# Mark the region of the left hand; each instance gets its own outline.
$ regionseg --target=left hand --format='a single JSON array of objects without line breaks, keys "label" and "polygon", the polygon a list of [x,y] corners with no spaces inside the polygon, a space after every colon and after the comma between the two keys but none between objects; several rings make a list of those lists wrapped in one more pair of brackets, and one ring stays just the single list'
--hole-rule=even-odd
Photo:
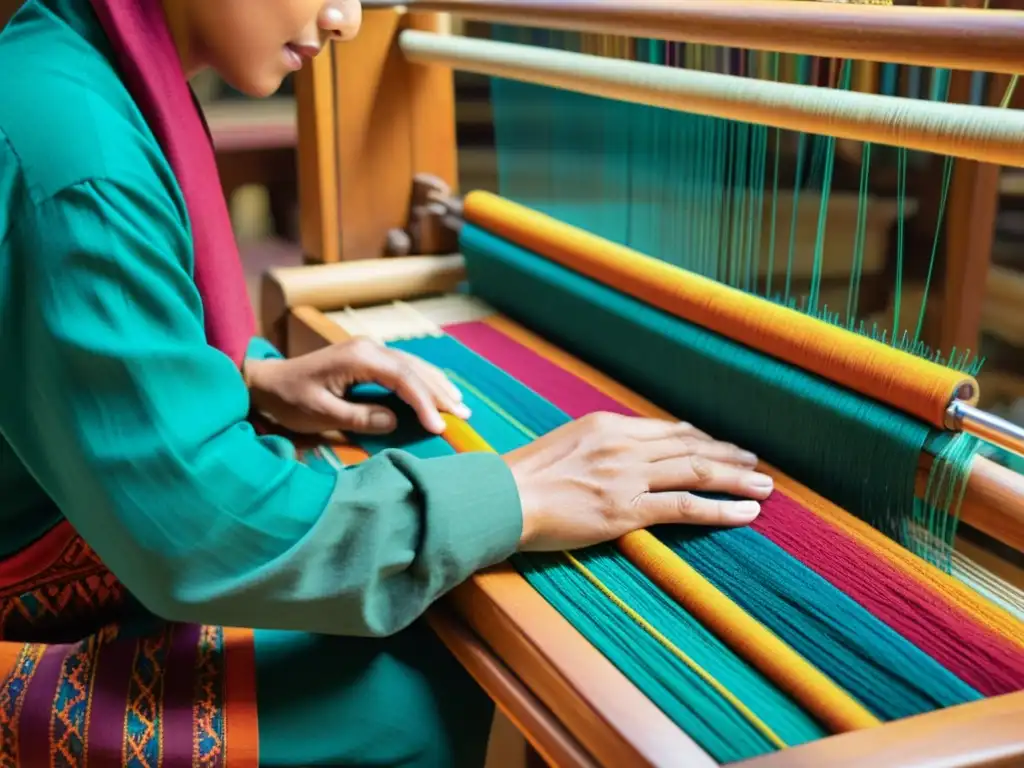
[{"label": "left hand", "polygon": [[368,339],[361,338],[337,344],[296,358],[284,360],[252,360],[245,362],[253,405],[293,432],[316,433],[335,430],[367,434],[386,434],[397,427],[396,415],[384,407],[350,403],[343,398],[350,387],[361,383],[376,383],[392,391],[415,411],[424,428],[437,435],[446,430],[441,411],[463,418],[469,418],[469,411],[463,403],[461,394],[440,369],[410,354],[389,348]]}]

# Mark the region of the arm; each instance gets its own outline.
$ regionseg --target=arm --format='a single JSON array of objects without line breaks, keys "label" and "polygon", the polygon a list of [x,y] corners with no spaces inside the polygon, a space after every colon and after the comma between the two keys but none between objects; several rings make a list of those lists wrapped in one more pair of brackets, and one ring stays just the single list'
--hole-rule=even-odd
[{"label": "arm", "polygon": [[335,634],[387,634],[413,621],[434,599],[478,569],[503,559],[514,550],[521,532],[521,511],[513,476],[498,456],[468,455],[424,461],[393,451],[335,475],[327,475],[296,462],[285,440],[257,437],[246,420],[249,396],[232,361],[206,344],[198,295],[190,276],[188,235],[169,197],[135,184],[95,181],[80,184],[25,212],[7,247],[14,259],[15,331],[0,331],[25,386],[18,406],[31,417],[0,425],[19,455],[68,519],[117,576],[150,610],[168,619],[240,626],[288,628]]}]

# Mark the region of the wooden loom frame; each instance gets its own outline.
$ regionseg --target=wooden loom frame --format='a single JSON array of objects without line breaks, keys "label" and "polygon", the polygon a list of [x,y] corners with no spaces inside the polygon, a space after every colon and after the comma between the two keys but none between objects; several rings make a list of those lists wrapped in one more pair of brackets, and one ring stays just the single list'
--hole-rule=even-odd
[{"label": "wooden loom frame", "polygon": [[[323,266],[278,270],[265,277],[262,307],[264,330],[291,357],[345,338],[345,333],[319,310],[337,308],[337,290],[347,291],[349,304],[405,299],[451,289],[463,274],[458,259],[373,259],[380,255],[389,230],[406,226],[414,173],[431,173],[455,190],[458,187],[452,71],[432,65],[409,65],[395,44],[398,32],[409,27],[428,31],[442,31],[448,20],[434,12],[399,13],[387,9],[364,13],[364,28],[354,42],[333,48],[298,80],[301,226],[305,253]],[[552,765],[713,765],[717,764],[628,681],[513,570],[505,565],[472,578],[443,600],[428,615],[435,630],[533,746]],[[1024,758],[1024,691],[832,738],[744,762],[744,766],[862,765],[866,758],[878,766],[941,765],[1014,765]],[[986,462],[972,475],[972,488],[965,503],[964,519],[1024,551],[1024,480]],[[952,242],[981,236],[972,223],[983,217],[989,188],[981,181],[997,171],[977,163],[959,165],[952,195],[983,214],[958,224],[960,235],[949,233]],[[966,280],[952,306],[980,306],[977,282]],[[977,269],[964,258],[950,263],[950,275],[968,275]],[[1006,564],[994,557],[984,565],[998,573]],[[978,318],[957,321],[955,338]]]}]

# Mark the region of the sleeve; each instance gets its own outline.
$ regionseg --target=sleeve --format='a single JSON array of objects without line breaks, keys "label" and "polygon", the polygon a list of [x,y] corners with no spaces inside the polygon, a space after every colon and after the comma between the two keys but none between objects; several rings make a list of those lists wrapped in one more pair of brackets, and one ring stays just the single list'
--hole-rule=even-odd
[{"label": "sleeve", "polygon": [[280,359],[284,357],[269,340],[261,337],[255,337],[249,341],[245,356],[245,360],[257,360]]},{"label": "sleeve", "polygon": [[56,504],[117,577],[151,612],[170,620],[262,628],[293,629],[328,634],[379,635],[394,633],[418,617],[437,597],[473,573],[512,554],[521,535],[521,508],[512,474],[499,456],[476,454],[421,460],[399,451],[388,451],[360,465],[331,474],[301,464],[284,440],[258,437],[246,420],[249,403],[242,377],[230,360],[205,342],[200,299],[190,275],[188,231],[169,197],[124,182],[94,181],[70,187],[20,218],[13,244],[17,326],[20,340],[12,367],[24,381],[24,424],[1,425],[18,454]]}]

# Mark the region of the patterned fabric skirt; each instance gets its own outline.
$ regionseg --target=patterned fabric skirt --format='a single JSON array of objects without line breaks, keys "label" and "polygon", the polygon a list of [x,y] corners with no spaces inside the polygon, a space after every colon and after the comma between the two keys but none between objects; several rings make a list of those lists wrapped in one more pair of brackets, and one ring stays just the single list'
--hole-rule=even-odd
[{"label": "patterned fabric skirt", "polygon": [[254,645],[252,631],[147,620],[143,627],[119,623],[130,601],[123,588],[66,521],[24,550],[0,562],[0,768],[190,768],[255,768],[258,764]]}]

